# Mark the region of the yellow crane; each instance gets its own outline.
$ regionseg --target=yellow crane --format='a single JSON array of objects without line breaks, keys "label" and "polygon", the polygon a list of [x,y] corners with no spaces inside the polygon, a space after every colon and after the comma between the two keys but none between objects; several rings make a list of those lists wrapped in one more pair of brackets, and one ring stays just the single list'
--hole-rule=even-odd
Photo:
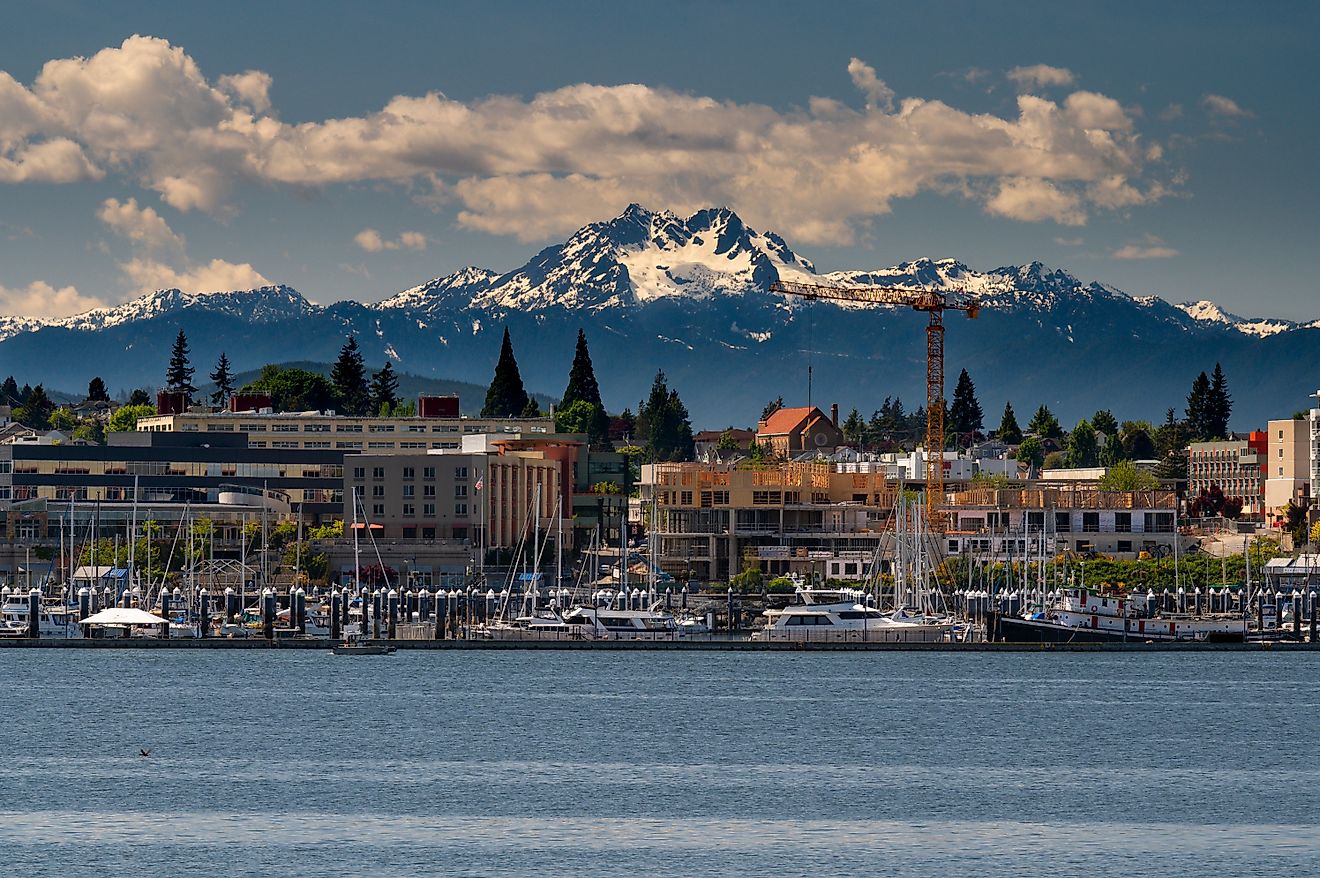
[{"label": "yellow crane", "polygon": [[791,281],[776,281],[771,284],[771,291],[813,300],[826,300],[864,304],[882,304],[908,307],[928,313],[927,336],[927,381],[926,480],[927,506],[932,527],[943,532],[945,523],[940,510],[944,499],[944,324],[943,315],[946,310],[964,311],[971,320],[978,316],[980,306],[973,300],[956,293],[899,287],[873,286],[848,287]]}]

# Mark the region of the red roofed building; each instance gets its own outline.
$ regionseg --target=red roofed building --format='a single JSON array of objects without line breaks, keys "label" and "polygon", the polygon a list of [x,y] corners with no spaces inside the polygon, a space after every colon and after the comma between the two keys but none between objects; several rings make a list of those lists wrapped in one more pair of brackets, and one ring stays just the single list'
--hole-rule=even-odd
[{"label": "red roofed building", "polygon": [[843,437],[834,420],[816,407],[783,407],[774,412],[766,419],[759,422],[757,432],[757,442],[769,448],[778,456],[785,459],[792,459],[806,452],[818,451],[830,453],[843,443]]}]

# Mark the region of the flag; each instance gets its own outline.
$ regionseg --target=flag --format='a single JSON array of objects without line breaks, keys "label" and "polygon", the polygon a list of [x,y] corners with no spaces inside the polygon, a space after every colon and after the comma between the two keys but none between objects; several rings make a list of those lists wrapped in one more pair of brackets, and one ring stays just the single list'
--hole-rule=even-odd
[{"label": "flag", "polygon": [[474,488],[478,492],[482,490],[483,488],[484,477],[479,477],[475,483]]}]

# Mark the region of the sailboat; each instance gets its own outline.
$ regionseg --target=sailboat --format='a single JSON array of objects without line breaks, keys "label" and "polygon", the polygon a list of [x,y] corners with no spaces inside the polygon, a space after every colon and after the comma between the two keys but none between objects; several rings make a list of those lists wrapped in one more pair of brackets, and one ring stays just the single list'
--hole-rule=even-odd
[{"label": "sailboat", "polygon": [[[384,655],[396,653],[396,647],[388,644],[373,641],[369,638],[366,626],[367,609],[365,599],[362,611],[363,623],[357,633],[351,633],[345,628],[342,643],[332,644],[332,654],[339,656],[364,655]],[[360,529],[357,514],[360,498],[354,491],[352,509],[353,555],[354,559],[353,592],[360,595],[360,550],[359,533]]]}]

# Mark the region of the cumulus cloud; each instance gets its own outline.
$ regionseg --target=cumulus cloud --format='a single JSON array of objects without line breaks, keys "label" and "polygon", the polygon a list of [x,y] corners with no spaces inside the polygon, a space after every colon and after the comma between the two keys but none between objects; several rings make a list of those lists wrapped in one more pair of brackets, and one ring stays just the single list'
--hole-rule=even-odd
[{"label": "cumulus cloud", "polygon": [[1138,260],[1172,258],[1180,255],[1179,251],[1166,245],[1159,237],[1147,234],[1141,243],[1129,243],[1117,249],[1111,254],[1113,258],[1123,260]]},{"label": "cumulus cloud", "polygon": [[1231,98],[1211,93],[1203,96],[1201,102],[1204,108],[1213,115],[1228,118],[1242,118],[1252,116],[1251,112],[1242,107]]},{"label": "cumulus cloud", "polygon": [[[561,234],[636,201],[677,210],[727,203],[759,226],[773,228],[803,243],[845,244],[857,227],[923,191],[970,198],[996,216],[1079,224],[1095,209],[1109,209],[1116,189],[1127,204],[1154,200],[1164,192],[1152,173],[1149,148],[1129,115],[1114,99],[1080,90],[1058,102],[1023,93],[1011,114],[971,113],[936,100],[897,97],[872,66],[852,58],[847,71],[868,100],[861,111],[828,98],[813,98],[804,109],[786,110],[639,85],[570,85],[524,98],[501,95],[461,102],[438,92],[390,98],[380,110],[357,116],[287,124],[270,104],[271,78],[259,70],[208,78],[183,49],[155,37],[134,36],[91,57],[50,60],[29,86],[0,73],[0,182],[71,181],[107,175],[135,181],[177,210],[231,211],[230,194],[241,183],[303,187],[382,181],[433,192],[466,228],[532,239]],[[1021,84],[1067,86],[1074,77],[1062,68],[1034,65],[1009,72]],[[420,246],[397,237],[399,248]]]},{"label": "cumulus cloud", "polygon": [[355,243],[365,251],[374,253],[388,250],[392,251],[407,249],[420,251],[425,250],[428,245],[428,240],[423,233],[415,231],[402,231],[396,239],[386,239],[376,230],[372,228],[365,228],[354,237]]},{"label": "cumulus cloud", "polygon": [[874,68],[854,56],[848,63],[848,72],[854,84],[867,98],[867,107],[876,108],[886,112],[892,112],[895,93],[886,83],[879,79]]},{"label": "cumulus cloud", "polygon": [[139,206],[134,198],[123,201],[108,197],[97,211],[97,218],[111,230],[128,241],[134,249],[133,257],[119,263],[119,267],[134,291],[177,288],[185,292],[201,293],[251,289],[267,285],[271,282],[247,263],[232,263],[216,257],[203,264],[193,263],[188,257],[185,239],[173,231],[163,217],[153,208]]},{"label": "cumulus cloud", "polygon": [[1006,73],[1007,77],[1024,90],[1033,88],[1048,87],[1064,87],[1072,85],[1075,80],[1074,74],[1069,69],[1042,64],[1014,67]]},{"label": "cumulus cloud", "polygon": [[0,314],[31,318],[58,318],[83,313],[106,304],[103,300],[82,294],[73,286],[57,288],[44,281],[35,281],[24,287],[12,287],[0,286]]}]

